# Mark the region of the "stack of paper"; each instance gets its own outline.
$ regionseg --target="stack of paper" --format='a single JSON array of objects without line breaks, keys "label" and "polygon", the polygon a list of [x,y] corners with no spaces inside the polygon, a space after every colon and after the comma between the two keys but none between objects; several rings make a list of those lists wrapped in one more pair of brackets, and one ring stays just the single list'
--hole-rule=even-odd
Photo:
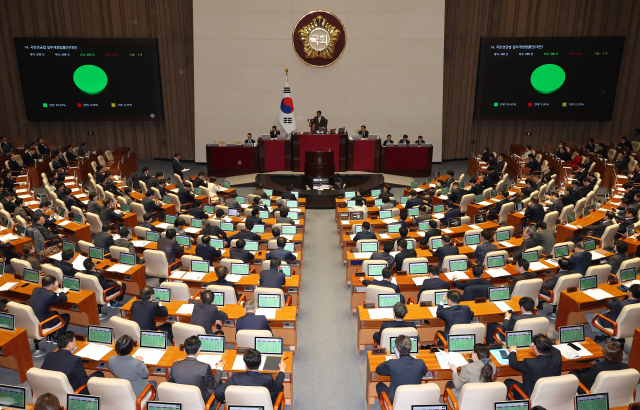
[{"label": "stack of paper", "polygon": [[285,234],[281,235],[281,236],[286,238],[286,239],[290,241],[293,240],[294,236],[295,235],[283,235]]},{"label": "stack of paper", "polygon": [[554,266],[558,266],[558,262],[550,259],[546,259],[545,262]]},{"label": "stack of paper", "polygon": [[28,198],[31,196],[27,194],[22,194],[24,195],[18,195],[18,198],[25,199],[23,198]]},{"label": "stack of paper", "polygon": [[202,228],[189,227],[185,229],[185,232],[190,233],[194,233],[192,234],[198,233],[201,229]]},{"label": "stack of paper", "polygon": [[260,315],[264,316],[268,319],[275,320],[276,316],[276,310],[278,309],[272,308],[257,308],[255,314],[256,315]]},{"label": "stack of paper", "polygon": [[130,265],[122,264],[116,264],[107,269],[108,273],[109,272],[126,273],[131,267]]},{"label": "stack of paper", "polygon": [[417,234],[422,237],[426,236],[425,235],[425,232],[423,231],[418,231]]},{"label": "stack of paper", "polygon": [[350,234],[349,237],[350,235],[350,240],[353,240],[356,235],[357,234]]},{"label": "stack of paper", "polygon": [[195,304],[191,304],[187,303],[180,306],[176,313],[179,314],[192,314],[194,309]]},{"label": "stack of paper", "polygon": [[486,272],[491,276],[495,278],[500,277],[506,276],[510,276],[511,274],[507,271],[505,269],[499,268],[493,268],[489,269],[486,269]]},{"label": "stack of paper", "polygon": [[229,274],[224,278],[228,281],[233,283],[237,283],[243,277],[242,275],[234,274]]},{"label": "stack of paper", "polygon": [[[197,356],[197,360],[201,362],[209,364],[211,368],[215,370],[216,366],[217,363],[222,359],[222,355],[206,354],[200,354]],[[244,356],[239,356],[242,357]]]},{"label": "stack of paper", "polygon": [[469,363],[467,361],[462,354],[455,352],[437,352],[436,357],[441,368],[442,369],[450,369],[452,364],[457,367],[461,367]]},{"label": "stack of paper", "polygon": [[595,288],[594,289],[590,289],[583,292],[585,294],[591,297],[596,300],[601,300],[606,299],[613,298],[613,295],[601,289]]},{"label": "stack of paper", "polygon": [[428,308],[430,312],[433,317],[437,317],[437,306],[430,306]]},{"label": "stack of paper", "polygon": [[141,356],[145,364],[157,365],[164,355],[166,351],[161,349],[143,348],[138,348],[136,352],[133,355],[134,357]]},{"label": "stack of paper", "polygon": [[446,200],[448,199],[448,196],[446,195],[442,195],[438,197],[439,199]]},{"label": "stack of paper", "polygon": [[[486,201],[482,201],[478,203],[478,205],[485,206],[493,205],[491,204],[493,203]],[[476,229],[478,229],[477,227]]]},{"label": "stack of paper", "polygon": [[81,194],[76,194],[75,197],[78,198],[82,198],[87,197],[87,195],[83,193]]},{"label": "stack of paper", "polygon": [[547,269],[549,269],[547,266],[540,262],[531,262],[530,265],[530,270],[535,271]]},{"label": "stack of paper", "polygon": [[449,280],[463,280],[470,279],[466,272],[462,271],[458,271],[454,272],[445,272],[445,274]]},{"label": "stack of paper", "polygon": [[142,240],[133,240],[135,241],[131,241],[135,248],[136,247],[144,247],[151,243],[150,241]]},{"label": "stack of paper", "polygon": [[73,222],[69,220],[66,220],[61,222],[57,225],[62,226],[64,226]]},{"label": "stack of paper", "polygon": [[182,276],[182,280],[200,281],[201,280],[204,278],[205,274],[203,273],[192,272],[188,272]]},{"label": "stack of paper", "polygon": [[5,241],[9,241],[19,239],[19,237],[13,234],[5,234],[7,235],[0,236],[0,240]]},{"label": "stack of paper", "polygon": [[372,255],[373,252],[356,252],[353,254],[355,259],[369,259]]},{"label": "stack of paper", "polygon": [[383,234],[379,234],[380,238],[385,239],[390,239],[390,236],[388,234],[382,233]]},{"label": "stack of paper", "polygon": [[0,286],[0,291],[7,291],[11,289],[13,287],[19,283],[20,282],[8,282]]},{"label": "stack of paper", "polygon": [[48,257],[51,259],[53,259],[61,261],[62,259],[62,255],[61,257],[62,252],[58,252],[60,253],[57,253]]},{"label": "stack of paper", "polygon": [[508,242],[503,241],[498,243],[503,246],[508,248],[516,246]]},{"label": "stack of paper", "polygon": [[19,189],[15,191],[15,192],[19,194],[21,193],[25,193],[29,191],[26,189]]},{"label": "stack of paper", "polygon": [[575,350],[567,344],[563,344],[553,345],[553,347],[557,349],[561,352],[562,356],[568,359],[576,359],[581,357],[585,357],[592,356],[592,353],[586,349],[579,343],[573,342],[574,345],[580,348],[579,352]]},{"label": "stack of paper", "polygon": [[483,229],[477,225],[473,224],[470,225],[467,225],[471,228],[476,230],[479,229]]},{"label": "stack of paper", "polygon": [[444,218],[444,214],[442,213],[436,213],[431,215],[433,216],[433,217],[438,219],[442,219]]},{"label": "stack of paper", "polygon": [[398,223],[399,221],[393,218],[387,218],[380,220],[386,224],[389,224]]},{"label": "stack of paper", "polygon": [[394,319],[394,317],[393,308],[377,308],[375,309],[368,309],[369,315],[372,320]]},{"label": "stack of paper", "polygon": [[39,201],[29,201],[24,203],[26,204],[24,205],[28,205],[27,206],[39,204]]},{"label": "stack of paper", "polygon": [[390,252],[389,254],[394,257],[401,252],[399,251],[392,251],[394,252]]},{"label": "stack of paper", "polygon": [[90,343],[80,350],[75,352],[74,355],[88,359],[98,361],[101,359],[113,349],[110,345],[105,345],[93,343]]},{"label": "stack of paper", "polygon": [[590,251],[590,252],[592,256],[592,260],[597,260],[605,258],[606,257],[602,254],[598,252],[594,251]]},{"label": "stack of paper", "polygon": [[420,276],[418,277],[412,277],[412,279],[414,282],[416,286],[422,286],[425,279],[426,280],[430,278],[427,276]]},{"label": "stack of paper", "polygon": [[508,306],[506,302],[502,301],[494,301],[496,302],[492,302],[495,306],[503,312],[506,312],[512,308]]},{"label": "stack of paper", "polygon": [[72,264],[74,269],[75,269],[78,271],[83,271],[85,270],[84,266],[84,262],[87,258],[86,257],[82,255],[78,255],[74,260]]},{"label": "stack of paper", "polygon": [[156,225],[157,228],[162,229],[166,229],[170,226],[173,226],[167,223],[160,223]]},{"label": "stack of paper", "polygon": [[[243,359],[243,355],[236,355],[233,366],[232,365],[232,370],[239,371],[245,371],[246,367]],[[262,356],[262,361],[266,360],[266,356]]]},{"label": "stack of paper", "polygon": [[467,245],[468,247],[475,251],[478,245]]}]

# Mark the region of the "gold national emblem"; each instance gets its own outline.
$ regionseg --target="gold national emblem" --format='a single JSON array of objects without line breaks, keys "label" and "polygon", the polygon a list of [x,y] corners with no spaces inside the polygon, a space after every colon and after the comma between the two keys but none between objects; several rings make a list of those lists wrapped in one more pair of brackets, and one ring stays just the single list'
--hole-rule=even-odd
[{"label": "gold national emblem", "polygon": [[310,59],[315,58],[332,59],[334,54],[336,45],[340,38],[341,32],[339,29],[329,23],[322,15],[318,15],[307,25],[298,30],[299,37],[303,45],[305,57]]}]

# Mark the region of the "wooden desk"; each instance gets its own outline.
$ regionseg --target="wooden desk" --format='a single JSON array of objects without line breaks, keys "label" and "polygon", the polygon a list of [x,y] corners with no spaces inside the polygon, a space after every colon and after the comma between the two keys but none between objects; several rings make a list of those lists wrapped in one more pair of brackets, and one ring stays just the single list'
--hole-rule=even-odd
[{"label": "wooden desk", "polygon": [[28,337],[25,329],[17,328],[14,331],[0,330],[0,347],[2,354],[0,357],[0,366],[6,368],[16,370],[18,373],[20,383],[24,383],[27,379],[26,372],[33,366],[33,362],[30,350]]},{"label": "wooden desk", "polygon": [[[557,311],[557,315],[555,327],[556,331],[562,326],[566,326],[575,324],[586,323],[585,313],[591,311],[598,313],[601,309],[606,308],[608,301],[612,298],[601,300],[596,300],[580,291],[569,293],[562,291]],[[615,298],[622,299],[627,294],[616,287],[620,285],[610,285],[607,283],[597,287],[607,292]]]},{"label": "wooden desk", "polygon": [[59,220],[55,222],[56,227],[64,232],[67,236],[69,240],[76,243],[81,240],[92,243],[90,225],[86,224],[78,224],[72,221],[65,225],[61,225],[62,222],[71,220],[68,218],[64,218]]},{"label": "wooden desk", "polygon": [[[75,325],[85,327],[89,325],[100,325],[100,321],[98,315],[97,301],[94,292],[83,290],[77,292],[70,291],[67,294],[68,301],[66,302],[52,305],[52,309],[59,311],[61,313],[69,313],[71,318],[70,322]],[[40,286],[35,284],[16,279],[13,274],[5,273],[0,279],[0,286],[8,282],[19,282],[11,290],[0,292],[0,297],[13,301],[26,304],[32,295],[33,289]]]},{"label": "wooden desk", "polygon": [[[297,344],[297,307],[293,306],[285,306],[276,310],[276,318],[268,320],[274,336],[279,337],[283,337],[285,346],[289,347],[295,352]],[[244,307],[238,305],[226,305],[219,309],[228,314],[228,320],[224,323],[223,328],[226,338],[226,342],[235,344],[235,321],[239,318],[245,315]],[[184,301],[173,301],[162,304],[168,308],[168,317],[156,317],[156,322],[164,323],[177,321],[185,323],[190,323],[191,314],[178,314],[177,311],[182,305],[188,303]],[[131,318],[131,304],[138,299],[133,298],[120,309],[121,317],[126,318]]]}]

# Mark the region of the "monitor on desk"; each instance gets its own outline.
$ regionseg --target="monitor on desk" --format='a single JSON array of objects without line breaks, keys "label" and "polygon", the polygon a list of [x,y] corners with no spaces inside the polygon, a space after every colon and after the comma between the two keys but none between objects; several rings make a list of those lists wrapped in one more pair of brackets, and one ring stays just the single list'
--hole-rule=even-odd
[{"label": "monitor on desk", "polygon": [[558,246],[554,246],[553,251],[554,257],[557,258],[564,257],[568,255],[569,253],[569,246],[567,245],[562,245]]},{"label": "monitor on desk", "polygon": [[110,327],[96,326],[88,325],[88,336],[87,341],[90,343],[96,343],[100,344],[111,345],[113,341],[114,330]]},{"label": "monitor on desk", "polygon": [[356,201],[354,200],[347,200],[346,202],[346,206],[347,208],[351,208],[355,206],[356,205]]},{"label": "monitor on desk", "polygon": [[286,206],[289,208],[298,208],[298,201],[296,200],[287,200],[286,202]]},{"label": "monitor on desk", "polygon": [[283,353],[283,338],[279,337],[255,337],[255,349],[259,351],[262,354],[273,355],[277,355],[281,356]]},{"label": "monitor on desk", "polygon": [[0,312],[0,329],[4,330],[13,331],[15,330],[15,318],[13,314],[9,313],[4,313]]},{"label": "monitor on desk", "polygon": [[122,264],[131,266],[135,266],[136,262],[136,255],[134,254],[127,253],[121,252],[123,253],[120,253],[119,263]]},{"label": "monitor on desk", "polygon": [[284,247],[283,249],[284,249],[290,252],[295,252],[295,243],[293,242],[287,242]]},{"label": "monitor on desk", "polygon": [[281,264],[281,266],[282,270],[285,275],[286,278],[292,276],[292,266],[287,264]]},{"label": "monitor on desk", "polygon": [[231,208],[229,208],[228,211],[228,216],[231,217],[240,217],[241,211],[241,209]]},{"label": "monitor on desk", "polygon": [[159,232],[147,231],[145,233],[145,237],[146,241],[152,242],[156,242],[158,241],[160,237],[160,233]]},{"label": "monitor on desk", "polygon": [[480,234],[472,234],[470,235],[466,235],[464,238],[464,242],[466,246],[472,245],[476,245],[480,244]]},{"label": "monitor on desk", "polygon": [[481,193],[480,195],[476,195],[475,200],[476,203],[482,202],[484,199],[484,197]]},{"label": "monitor on desk", "polygon": [[535,262],[539,260],[538,250],[532,250],[534,251],[529,251],[523,252],[522,256],[524,259],[525,260],[529,262]]},{"label": "monitor on desk", "polygon": [[4,227],[8,227],[9,223],[8,225],[8,220],[7,218],[3,216],[1,219],[2,224]]},{"label": "monitor on desk", "polygon": [[59,207],[57,211],[57,214],[61,217],[63,218],[66,217],[67,210],[65,208],[61,207]]},{"label": "monitor on desk", "polygon": [[192,218],[190,223],[191,227],[197,228],[201,228],[203,227],[203,223],[201,219],[193,218]]},{"label": "monitor on desk", "polygon": [[208,246],[218,249],[224,248],[224,241],[223,239],[215,238],[211,238]]},{"label": "monitor on desk", "polygon": [[172,215],[166,214],[165,217],[165,223],[173,225],[177,219],[177,217],[176,215]]},{"label": "monitor on desk", "polygon": [[245,243],[245,245],[244,249],[248,251],[258,251],[259,247],[259,242],[257,241],[251,241],[247,240]]},{"label": "monitor on desk", "polygon": [[[154,401],[149,401],[147,404],[146,410],[182,410],[182,406],[181,403],[162,402]],[[229,406],[230,409],[233,406]],[[243,407],[247,407],[245,406],[240,406]],[[259,407],[262,408],[262,406]]]},{"label": "monitor on desk", "polygon": [[509,189],[511,185],[510,182],[508,182],[502,186],[502,194],[506,196],[507,194],[508,196],[508,189]]},{"label": "monitor on desk", "polygon": [[222,306],[222,308],[225,304],[224,297],[224,292],[212,292],[213,294],[213,300],[211,304],[215,306]]},{"label": "monitor on desk", "polygon": [[200,350],[203,353],[214,353],[225,354],[225,336],[211,335],[205,334],[207,335],[197,335],[197,336],[201,343]]},{"label": "monitor on desk", "polygon": [[8,385],[0,384],[0,406],[11,409],[26,409],[26,388]]},{"label": "monitor on desk", "polygon": [[504,301],[508,301],[511,297],[510,293],[510,289],[507,285],[502,287],[489,287],[489,302]]},{"label": "monitor on desk", "polygon": [[447,195],[449,193],[450,189],[448,188],[442,188],[441,193],[443,195]]},{"label": "monitor on desk", "polygon": [[448,221],[448,228],[457,227],[461,226],[462,224],[461,218],[459,217],[455,217],[457,218],[449,218]]},{"label": "monitor on desk", "polygon": [[270,216],[268,211],[259,211],[259,218],[264,219],[269,219]]},{"label": "monitor on desk", "polygon": [[259,234],[264,234],[265,232],[265,225],[263,224],[255,224],[251,231],[251,232]]},{"label": "monitor on desk", "polygon": [[433,213],[443,213],[444,211],[445,206],[442,204],[438,205],[434,205],[433,208]]},{"label": "monitor on desk", "polygon": [[351,211],[348,216],[349,218],[349,220],[363,220],[364,218],[363,214],[364,215],[363,211]]},{"label": "monitor on desk", "polygon": [[142,330],[140,338],[140,348],[150,348],[161,349],[166,350],[167,338],[167,333],[163,331],[150,331]]},{"label": "monitor on desk", "polygon": [[282,304],[281,300],[282,296],[281,294],[259,294],[257,298],[257,308],[275,308],[279,309]]},{"label": "monitor on desk", "polygon": [[596,274],[591,276],[585,276],[580,278],[579,281],[579,287],[580,291],[583,291],[597,288],[597,278]]},{"label": "monitor on desk", "polygon": [[383,200],[379,198],[376,198],[374,201],[374,206],[380,207],[383,204]]},{"label": "monitor on desk", "polygon": [[436,305],[440,304],[441,300],[448,295],[448,291],[435,291],[434,294],[435,305]]},{"label": "monitor on desk", "polygon": [[403,205],[407,203],[409,199],[409,197],[407,196],[401,196],[400,199],[400,203]]},{"label": "monitor on desk", "polygon": [[453,260],[449,260],[449,271],[451,272],[462,271],[466,271],[468,268],[468,261],[465,259],[451,259]]},{"label": "monitor on desk", "polygon": [[76,394],[68,394],[67,397],[67,410],[100,410],[100,397],[96,396]]},{"label": "monitor on desk", "polygon": [[636,273],[635,268],[631,267],[633,268],[628,268],[619,270],[621,282],[623,283],[626,282],[631,281],[636,279]]},{"label": "monitor on desk", "polygon": [[487,267],[490,268],[503,268],[505,265],[505,259],[504,255],[496,255],[498,256],[493,256],[487,257]]},{"label": "monitor on desk", "polygon": [[425,180],[425,184],[430,184],[432,180],[432,178],[431,177],[427,177]]},{"label": "monitor on desk", "polygon": [[242,205],[243,204],[245,204],[245,197],[241,196],[238,196],[235,198],[238,203]]},{"label": "monitor on desk", "polygon": [[355,191],[345,191],[345,199],[355,198],[356,192]]},{"label": "monitor on desk", "polygon": [[222,184],[222,187],[225,188],[230,188],[230,182],[226,181],[225,180]]},{"label": "monitor on desk", "polygon": [[479,214],[474,215],[474,223],[476,224],[483,223],[487,222],[487,215],[483,213]]},{"label": "monitor on desk", "polygon": [[416,181],[412,181],[410,187],[411,185],[412,190],[413,189],[418,187],[418,182]]},{"label": "monitor on desk", "polygon": [[592,208],[592,206],[585,206],[583,210],[583,217],[584,217],[588,216],[591,212]]},{"label": "monitor on desk", "polygon": [[246,276],[250,275],[250,264],[248,263],[231,263],[231,274],[236,274]]},{"label": "monitor on desk", "polygon": [[609,410],[609,404],[608,393],[593,393],[595,394],[575,395],[575,410]]},{"label": "monitor on desk", "polygon": [[215,209],[213,205],[204,205],[203,207],[203,211],[208,214],[213,214],[215,213]]},{"label": "monitor on desk", "polygon": [[273,197],[273,191],[272,189],[264,188],[263,190],[266,195],[270,198],[272,195]]},{"label": "monitor on desk", "polygon": [[463,335],[448,335],[448,352],[459,352],[461,353],[466,352],[473,352],[475,344],[475,334],[467,334]]},{"label": "monitor on desk", "polygon": [[297,229],[295,225],[281,225],[281,234],[284,235],[296,235],[296,233]]},{"label": "monitor on desk", "polygon": [[63,241],[62,246],[62,251],[69,250],[71,250],[75,252],[75,244],[72,242]]},{"label": "monitor on desk", "polygon": [[443,242],[441,238],[436,238],[438,239],[431,239],[431,249],[433,250],[439,248],[443,246]]},{"label": "monitor on desk", "polygon": [[495,198],[497,195],[498,194],[496,189],[493,189],[490,193],[490,197],[493,198]]},{"label": "monitor on desk", "polygon": [[511,346],[515,346],[518,348],[527,348],[531,346],[532,340],[532,330],[524,330],[520,331],[509,331],[505,332],[506,337],[506,341],[505,346],[509,347]]},{"label": "monitor on desk", "polygon": [[221,222],[220,225],[220,229],[225,232],[231,232],[234,230],[234,226],[233,222]]},{"label": "monitor on desk", "polygon": [[524,206],[522,202],[519,202],[515,204],[515,211],[518,212],[522,211]]},{"label": "monitor on desk", "polygon": [[27,282],[38,284],[39,282],[40,276],[40,272],[36,270],[32,269],[28,269],[26,268],[24,269],[23,270],[23,280]]},{"label": "monitor on desk", "polygon": [[371,196],[373,197],[377,197],[381,194],[382,190],[380,189],[375,189],[371,190]]},{"label": "monitor on desk", "polygon": [[[411,349],[410,354],[418,354],[419,352],[419,336],[408,336],[411,341]],[[390,337],[390,352],[391,354],[395,354],[395,343],[396,337]]]},{"label": "monitor on desk", "polygon": [[154,294],[152,298],[152,300],[162,302],[170,302],[171,298],[171,289],[165,288],[161,288],[153,287]]},{"label": "monitor on desk", "polygon": [[299,220],[299,213],[294,211],[289,211],[288,213],[288,217],[295,221],[295,220]]},{"label": "monitor on desk", "polygon": [[585,340],[584,325],[573,325],[571,326],[565,326],[559,328],[559,337],[560,343],[580,342],[584,342]]},{"label": "monitor on desk", "polygon": [[371,277],[381,277],[382,275],[382,270],[388,266],[385,264],[368,264],[366,268],[366,276]]},{"label": "monitor on desk", "polygon": [[125,213],[129,213],[131,209],[130,205],[125,204],[121,204],[121,208],[120,206],[121,211]]},{"label": "monitor on desk", "polygon": [[583,240],[584,250],[585,251],[591,251],[596,249],[596,243],[595,239],[585,239],[587,240]]},{"label": "monitor on desk", "polygon": [[428,273],[428,269],[429,267],[428,262],[412,262],[408,264],[409,266],[409,275],[429,274]]},{"label": "monitor on desk", "polygon": [[629,238],[633,237],[633,236],[635,232],[635,228],[634,224],[632,224],[628,226],[626,230],[626,237]]},{"label": "monitor on desk", "polygon": [[414,216],[418,216],[419,214],[419,208],[415,207],[414,207],[407,210],[408,214],[409,217]]},{"label": "monitor on desk", "polygon": [[191,240],[189,236],[176,235],[175,239],[178,245],[185,246],[189,246]]},{"label": "monitor on desk", "polygon": [[392,216],[392,211],[390,210],[383,210],[379,211],[379,218],[382,219],[391,218]]},{"label": "monitor on desk", "polygon": [[16,234],[21,237],[23,238],[25,237],[26,229],[25,227],[19,224],[15,224],[14,226],[16,230]]},{"label": "monitor on desk", "polygon": [[527,400],[513,400],[515,401],[494,402],[494,410],[530,410],[530,402]]},{"label": "monitor on desk", "polygon": [[379,294],[378,297],[378,303],[377,307],[379,308],[392,307],[397,303],[401,301],[401,294],[397,294],[395,293],[393,294]]},{"label": "monitor on desk", "polygon": [[71,291],[79,292],[80,290],[80,280],[79,278],[64,276],[63,278],[63,282],[62,284],[63,288],[67,288]]},{"label": "monitor on desk", "polygon": [[390,233],[399,233],[399,229],[401,228],[401,224],[399,223],[393,223],[387,225],[387,232]]},{"label": "monitor on desk", "polygon": [[209,261],[205,261],[193,260],[191,262],[190,271],[195,272],[208,274],[210,270],[209,269]]},{"label": "monitor on desk", "polygon": [[360,244],[361,248],[361,252],[374,252],[378,251],[378,247],[379,247],[378,241],[374,241],[370,242],[363,242]]},{"label": "monitor on desk", "polygon": [[202,189],[200,188],[194,188],[194,193],[197,197],[198,196],[202,195]]},{"label": "monitor on desk", "polygon": [[576,216],[575,212],[571,212],[566,215],[566,220],[567,224],[570,224],[574,222],[576,218]]},{"label": "monitor on desk", "polygon": [[171,198],[167,196],[163,196],[162,201],[165,204],[171,204]]},{"label": "monitor on desk", "polygon": [[73,222],[77,224],[83,224],[84,222],[83,215],[81,214],[73,214]]},{"label": "monitor on desk", "polygon": [[420,231],[426,231],[431,229],[429,223],[429,221],[420,221],[418,225],[419,232]]}]

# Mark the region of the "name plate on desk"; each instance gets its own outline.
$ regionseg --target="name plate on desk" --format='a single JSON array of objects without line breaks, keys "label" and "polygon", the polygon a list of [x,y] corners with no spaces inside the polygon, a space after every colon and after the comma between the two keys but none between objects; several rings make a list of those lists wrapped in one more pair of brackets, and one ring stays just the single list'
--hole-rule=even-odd
[{"label": "name plate on desk", "polygon": [[374,309],[375,307],[375,303],[364,303],[363,306],[364,309]]},{"label": "name plate on desk", "polygon": [[386,349],[384,348],[373,348],[372,351],[372,355],[386,355]]},{"label": "name plate on desk", "polygon": [[432,306],[432,302],[430,301],[421,301],[420,303],[420,307],[428,307]]},{"label": "name plate on desk", "polygon": [[354,292],[357,293],[366,293],[366,287],[364,286],[357,286],[354,288]]}]

